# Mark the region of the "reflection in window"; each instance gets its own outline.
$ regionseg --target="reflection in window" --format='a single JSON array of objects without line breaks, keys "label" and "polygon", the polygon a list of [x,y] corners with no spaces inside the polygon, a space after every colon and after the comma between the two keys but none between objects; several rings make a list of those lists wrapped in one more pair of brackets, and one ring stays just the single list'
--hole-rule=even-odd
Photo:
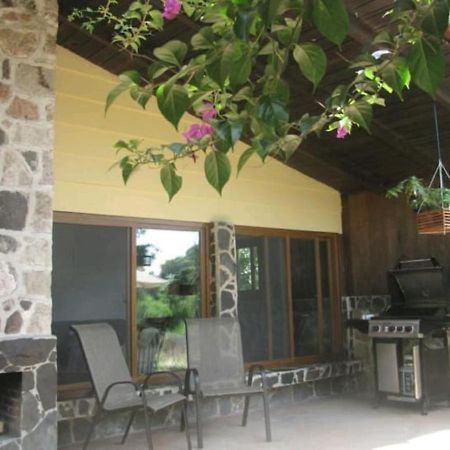
[{"label": "reflection in window", "polygon": [[136,275],[137,295],[138,357],[138,372],[145,374],[156,370],[181,369],[186,367],[186,351],[184,319],[200,316],[200,272],[199,231],[166,230],[141,228],[136,230],[137,254],[137,271]]},{"label": "reflection in window", "polygon": [[238,260],[238,293],[239,297],[238,308],[238,313],[242,331],[244,360],[248,362],[262,361],[272,359],[280,359],[289,357],[289,346],[287,296],[285,254],[285,243],[284,238],[241,235],[237,234],[236,241]]},{"label": "reflection in window", "polygon": [[70,328],[71,324],[106,322],[113,326],[118,335],[124,354],[128,356],[129,332],[128,320],[129,266],[129,234],[127,228],[106,226],[98,226],[75,224],[60,224],[54,223],[53,234],[52,313],[52,333],[57,336],[58,354],[58,384],[69,384],[89,381],[89,376],[79,342]]},{"label": "reflection in window", "polygon": [[254,290],[260,290],[259,283],[259,267],[258,248],[254,246],[252,247],[246,247],[238,248],[237,253],[238,280],[239,290],[243,291]]}]

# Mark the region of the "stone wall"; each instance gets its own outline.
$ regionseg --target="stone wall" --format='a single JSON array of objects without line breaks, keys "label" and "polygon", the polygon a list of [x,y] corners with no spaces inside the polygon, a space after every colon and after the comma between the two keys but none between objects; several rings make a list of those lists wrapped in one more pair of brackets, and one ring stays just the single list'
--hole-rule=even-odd
[{"label": "stone wall", "polygon": [[51,321],[51,299],[50,295],[51,275],[52,218],[52,191],[53,111],[54,107],[53,76],[58,5],[56,0],[0,0],[0,334],[49,334]]},{"label": "stone wall", "polygon": [[[361,332],[356,329],[347,327],[346,330],[346,344],[347,358],[361,361],[363,370],[360,379],[361,384],[360,389],[367,391],[373,390],[374,382],[373,360],[371,340],[367,334]],[[342,297],[342,307],[344,318],[344,325],[346,320],[359,319],[368,319],[379,314],[388,308],[390,304],[390,295],[366,295],[364,296],[350,296]]]},{"label": "stone wall", "polygon": [[236,266],[237,262],[236,255],[235,228],[232,224],[217,222],[211,226],[211,246],[210,251],[211,273],[211,304],[210,306],[211,316],[237,317],[238,311],[237,271]]},{"label": "stone wall", "polygon": [[[13,336],[0,340],[0,374],[21,373],[19,416],[17,430],[6,429],[6,433],[0,434],[0,450],[51,450],[57,448],[56,407],[56,338],[49,336],[30,337]],[[0,383],[0,389],[5,388]]]}]

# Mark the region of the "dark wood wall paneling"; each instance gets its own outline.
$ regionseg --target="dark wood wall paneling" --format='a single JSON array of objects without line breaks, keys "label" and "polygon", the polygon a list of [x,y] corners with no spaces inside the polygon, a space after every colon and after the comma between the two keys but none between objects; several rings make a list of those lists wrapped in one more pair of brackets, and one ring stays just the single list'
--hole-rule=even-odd
[{"label": "dark wood wall paneling", "polygon": [[418,235],[416,231],[415,213],[409,209],[404,200],[390,200],[380,195],[368,192],[362,192],[343,197],[343,229],[344,261],[343,268],[345,280],[344,292],[349,295],[387,294],[386,274],[387,270],[394,267],[399,260],[421,258],[434,257],[450,272],[450,236],[436,236]]}]

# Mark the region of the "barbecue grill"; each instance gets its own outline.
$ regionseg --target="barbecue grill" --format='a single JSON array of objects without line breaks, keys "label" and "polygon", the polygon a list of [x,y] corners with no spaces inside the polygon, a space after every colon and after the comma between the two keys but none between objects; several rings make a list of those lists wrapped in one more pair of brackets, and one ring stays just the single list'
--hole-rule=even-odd
[{"label": "barbecue grill", "polygon": [[450,328],[450,305],[449,290],[444,270],[434,258],[427,259],[404,261],[399,262],[395,269],[388,272],[388,285],[391,296],[391,306],[387,311],[369,321],[368,331],[373,343],[376,397],[377,403],[383,399],[417,403],[421,405],[422,413],[427,414],[430,403],[436,401],[450,400],[450,376],[447,332]]}]

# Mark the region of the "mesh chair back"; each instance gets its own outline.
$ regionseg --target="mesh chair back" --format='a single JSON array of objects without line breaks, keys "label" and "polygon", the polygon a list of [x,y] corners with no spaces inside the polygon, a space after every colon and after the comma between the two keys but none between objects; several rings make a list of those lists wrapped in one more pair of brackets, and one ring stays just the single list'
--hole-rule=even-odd
[{"label": "mesh chair back", "polygon": [[188,364],[190,368],[194,368],[198,370],[202,388],[213,388],[241,386],[244,382],[244,367],[240,327],[238,321],[233,318],[208,318],[206,319],[192,319],[186,320],[186,325],[188,356]]},{"label": "mesh chair back", "polygon": [[[103,323],[93,323],[95,324],[72,325],[72,329],[77,333],[84,353],[91,378],[98,401],[101,401],[106,390],[109,385],[115,382],[122,381],[132,381],[117,335],[113,328],[109,324]],[[136,391],[132,385],[119,385],[112,388],[108,395],[107,404],[112,403],[120,403],[120,400]]]}]

